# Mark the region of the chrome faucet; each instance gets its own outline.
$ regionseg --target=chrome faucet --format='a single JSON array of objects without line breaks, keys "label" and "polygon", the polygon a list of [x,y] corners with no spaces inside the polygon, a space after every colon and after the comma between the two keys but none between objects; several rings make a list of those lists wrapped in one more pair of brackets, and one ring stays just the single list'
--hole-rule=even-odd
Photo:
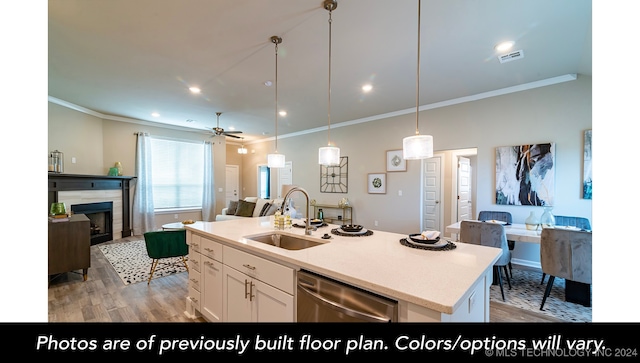
[{"label": "chrome faucet", "polygon": [[287,200],[290,195],[295,191],[299,191],[303,193],[306,199],[306,218],[305,235],[311,235],[311,232],[317,230],[316,226],[311,226],[310,223],[311,218],[309,214],[310,204],[310,200],[308,192],[305,189],[295,186],[287,192],[284,197],[283,202],[280,209],[284,212],[284,208]]}]

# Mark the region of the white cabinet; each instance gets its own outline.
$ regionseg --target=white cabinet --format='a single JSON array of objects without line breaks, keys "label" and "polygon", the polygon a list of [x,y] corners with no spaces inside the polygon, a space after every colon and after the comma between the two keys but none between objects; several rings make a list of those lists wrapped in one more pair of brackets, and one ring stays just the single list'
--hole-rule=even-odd
[{"label": "white cabinet", "polygon": [[294,270],[265,259],[225,246],[223,250],[224,261],[223,270],[223,317],[225,322],[294,322],[294,286],[295,274]]},{"label": "white cabinet", "polygon": [[190,246],[189,257],[189,294],[187,298],[187,316],[194,318],[201,314],[208,322],[294,322],[294,310],[295,270],[269,260],[226,246],[209,238],[187,231],[187,242]]}]

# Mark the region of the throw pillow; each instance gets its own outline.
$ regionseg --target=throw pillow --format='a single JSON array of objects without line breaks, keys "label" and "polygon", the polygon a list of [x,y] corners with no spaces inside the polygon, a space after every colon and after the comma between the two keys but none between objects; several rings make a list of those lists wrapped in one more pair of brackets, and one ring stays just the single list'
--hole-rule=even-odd
[{"label": "throw pillow", "polygon": [[265,204],[269,204],[272,202],[271,201],[267,199],[259,198],[255,201],[256,205],[256,206],[254,210],[253,217],[259,217]]},{"label": "throw pillow", "polygon": [[253,212],[256,205],[256,203],[248,202],[244,201],[240,200],[242,201],[238,201],[238,206],[235,214],[236,216],[251,217],[253,216]]},{"label": "throw pillow", "polygon": [[230,201],[227,210],[227,215],[235,215],[239,203],[237,202],[239,201]]},{"label": "throw pillow", "polygon": [[271,205],[270,203],[270,208],[265,212],[264,216],[269,216],[274,215],[276,211],[277,211],[280,206],[280,204],[272,203]]},{"label": "throw pillow", "polygon": [[264,216],[268,215],[266,214],[272,205],[271,203],[265,203],[259,215],[260,217]]}]

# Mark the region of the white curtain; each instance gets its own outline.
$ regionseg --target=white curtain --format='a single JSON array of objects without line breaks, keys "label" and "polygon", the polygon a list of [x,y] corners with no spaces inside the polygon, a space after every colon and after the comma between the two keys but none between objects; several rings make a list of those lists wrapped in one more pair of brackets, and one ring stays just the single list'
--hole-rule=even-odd
[{"label": "white curtain", "polygon": [[155,221],[153,197],[152,176],[152,167],[151,140],[149,135],[145,133],[137,133],[136,157],[135,170],[136,179],[134,192],[132,217],[133,221],[133,231],[134,235],[142,235],[147,232],[155,230]]},{"label": "white curtain", "polygon": [[203,221],[215,221],[215,206],[216,202],[215,195],[214,174],[213,163],[213,150],[211,142],[205,142],[204,149],[204,180],[203,184],[202,217]]}]

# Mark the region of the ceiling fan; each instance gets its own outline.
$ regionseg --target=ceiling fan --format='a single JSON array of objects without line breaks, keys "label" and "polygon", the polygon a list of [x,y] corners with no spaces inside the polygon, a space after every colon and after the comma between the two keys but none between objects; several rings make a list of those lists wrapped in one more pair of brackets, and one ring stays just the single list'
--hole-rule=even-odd
[{"label": "ceiling fan", "polygon": [[222,135],[234,138],[240,138],[239,136],[233,135],[235,134],[242,133],[242,131],[226,131],[222,128],[220,128],[219,123],[219,118],[221,114],[221,112],[216,112],[217,118],[217,126],[212,129],[214,133],[215,134],[211,137],[215,136],[219,136]]}]

